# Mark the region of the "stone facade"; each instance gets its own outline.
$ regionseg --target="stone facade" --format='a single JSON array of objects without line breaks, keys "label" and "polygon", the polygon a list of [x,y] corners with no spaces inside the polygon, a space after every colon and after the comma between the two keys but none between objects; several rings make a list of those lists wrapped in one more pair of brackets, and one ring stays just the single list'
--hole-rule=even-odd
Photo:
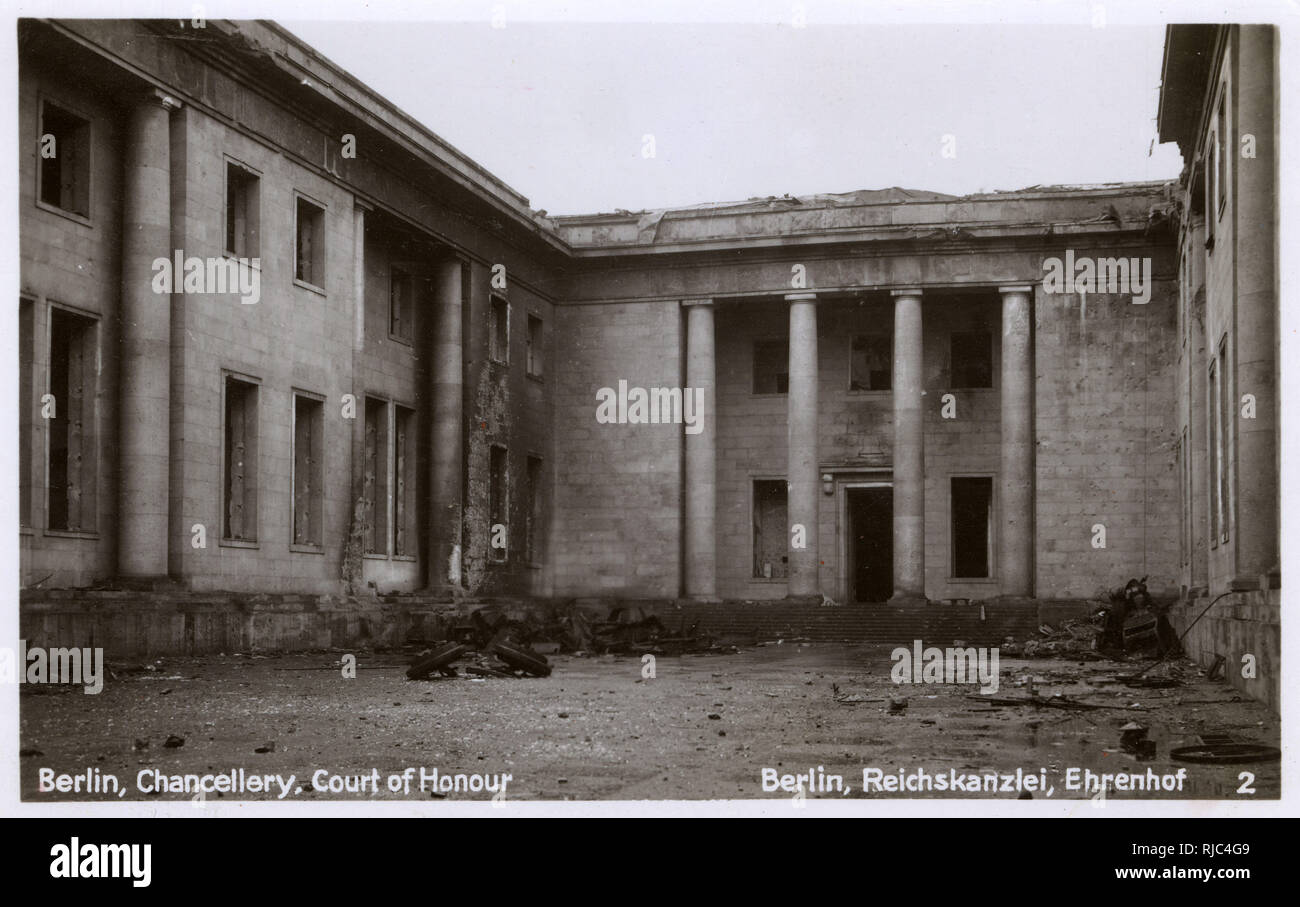
[{"label": "stone facade", "polygon": [[1158,125],[1162,141],[1178,142],[1185,166],[1177,186],[1179,283],[1177,328],[1173,340],[1177,358],[1180,526],[1180,583],[1188,608],[1183,620],[1192,654],[1207,666],[1220,656],[1226,659],[1225,677],[1243,691],[1280,709],[1280,450],[1277,137],[1278,35],[1273,26],[1179,26],[1168,29]]},{"label": "stone facade", "polygon": [[[203,618],[154,620],[170,629],[145,647],[184,648],[199,624],[233,643],[298,645],[401,632],[402,620],[373,603],[396,592],[429,601],[508,599],[882,601],[1087,601],[1142,574],[1165,599],[1213,594],[1269,571],[1277,552],[1237,529],[1266,502],[1276,514],[1276,485],[1242,488],[1237,477],[1277,458],[1262,421],[1237,428],[1228,462],[1231,541],[1206,544],[1205,338],[1230,337],[1233,388],[1256,387],[1259,410],[1275,418],[1268,297],[1264,252],[1233,228],[1271,198],[1268,181],[1237,165],[1214,251],[1201,258],[1190,182],[1035,188],[960,197],[899,189],[553,219],[274,24],[210,21],[199,45],[176,23],[29,21],[21,24],[21,458],[24,621],[49,636],[86,633],[73,598],[49,588],[151,589],[140,613],[157,613],[170,593],[203,604]],[[152,292],[151,261],[177,251],[218,262],[241,254],[256,255],[261,299],[247,305],[229,291]],[[700,395],[698,433],[678,419],[652,424],[596,418],[602,394],[625,387]],[[1270,96],[1239,47],[1268,32],[1225,30],[1220,68],[1236,92],[1233,117],[1264,117],[1251,98]],[[1111,282],[1061,288],[1044,279],[1054,260],[1109,263]],[[45,164],[39,139],[53,130],[75,155]],[[62,421],[42,417],[42,401],[56,382],[69,407]],[[1205,137],[1170,133],[1196,161]],[[327,602],[315,623],[295,601]]]}]

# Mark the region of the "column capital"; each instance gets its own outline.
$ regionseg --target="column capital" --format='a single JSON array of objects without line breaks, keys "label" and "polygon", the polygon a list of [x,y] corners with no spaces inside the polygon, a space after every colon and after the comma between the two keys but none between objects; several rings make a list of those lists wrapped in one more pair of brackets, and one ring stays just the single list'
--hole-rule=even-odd
[{"label": "column capital", "polygon": [[814,292],[802,292],[800,293],[793,293],[785,294],[784,298],[786,302],[807,301],[815,301],[818,295]]},{"label": "column capital", "polygon": [[711,298],[692,298],[688,299],[682,299],[680,304],[684,307],[699,306],[712,306],[715,301]]},{"label": "column capital", "polygon": [[890,289],[891,296],[896,297],[904,296],[909,297],[919,297],[923,295],[923,290],[919,287],[906,287],[902,288]]},{"label": "column capital", "polygon": [[1021,293],[1032,294],[1033,290],[1033,285],[1007,285],[998,287],[998,293],[1005,295],[1015,293]]},{"label": "column capital", "polygon": [[181,101],[172,95],[158,88],[155,88],[150,91],[141,99],[142,103],[149,104],[155,104],[169,111],[180,109],[183,105]]}]

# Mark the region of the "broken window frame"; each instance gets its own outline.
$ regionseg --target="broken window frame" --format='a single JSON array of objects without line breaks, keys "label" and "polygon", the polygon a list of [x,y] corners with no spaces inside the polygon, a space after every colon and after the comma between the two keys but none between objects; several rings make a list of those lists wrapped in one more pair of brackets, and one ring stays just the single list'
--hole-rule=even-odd
[{"label": "broken window frame", "polygon": [[1209,462],[1208,479],[1210,549],[1218,549],[1222,502],[1220,495],[1221,491],[1222,451],[1221,443],[1220,400],[1221,393],[1220,378],[1220,366],[1217,358],[1212,356],[1209,362],[1207,380],[1207,442]]},{"label": "broken window frame", "polygon": [[[950,331],[949,338],[950,370],[950,388],[956,390],[985,390],[995,388],[996,374],[994,348],[992,331],[976,329],[972,330]],[[968,355],[973,344],[971,338],[981,338],[987,341],[987,383],[976,383],[969,379],[976,377],[971,362],[976,360]],[[959,349],[961,349],[962,366],[959,370]]]},{"label": "broken window frame", "polygon": [[527,316],[525,341],[526,347],[526,373],[528,377],[539,379],[543,378],[544,324],[543,319],[534,313],[529,312]]},{"label": "broken window frame", "polygon": [[1220,429],[1219,442],[1221,449],[1221,461],[1218,479],[1220,490],[1219,542],[1226,545],[1229,541],[1232,527],[1233,504],[1232,493],[1232,468],[1234,448],[1234,433],[1236,408],[1233,389],[1231,383],[1232,371],[1230,367],[1228,336],[1225,332],[1218,344],[1220,412]]},{"label": "broken window frame", "polygon": [[[35,201],[38,207],[73,219],[88,225],[91,220],[92,182],[94,156],[93,127],[91,118],[63,101],[41,96],[38,103],[36,189]],[[69,137],[66,132],[54,133],[46,124],[50,107],[64,117],[76,122],[72,129],[71,142],[72,167],[64,167],[63,149],[69,145]],[[60,181],[59,202],[46,200],[46,181],[56,165]],[[49,159],[41,157],[42,140],[45,134],[55,135],[55,158]],[[48,162],[57,161],[57,165]]]},{"label": "broken window frame", "polygon": [[[893,364],[893,335],[880,332],[860,332],[851,335],[849,339],[849,370],[848,392],[853,393],[867,393],[888,392],[892,391]],[[885,386],[881,387],[869,386],[856,386],[854,369],[857,345],[859,341],[866,341],[883,342],[887,348],[885,361],[887,366],[886,371]],[[866,375],[867,383],[872,385],[870,369]]]},{"label": "broken window frame", "polygon": [[[326,206],[303,193],[294,192],[293,270],[294,284],[324,294],[326,259]],[[308,256],[304,259],[303,241],[304,211],[309,215],[310,228]],[[307,261],[307,268],[302,267]]]},{"label": "broken window frame", "polygon": [[418,434],[417,409],[394,401],[392,408],[392,458],[390,472],[392,507],[392,559],[416,561],[419,542],[417,489],[418,475]]},{"label": "broken window frame", "polygon": [[[46,368],[46,392],[54,397],[54,417],[46,420],[45,493],[45,530],[47,534],[98,535],[97,471],[99,339],[100,320],[98,316],[52,302],[48,308],[49,317]],[[59,337],[60,322],[66,323],[71,336]],[[66,344],[66,363],[55,351]]]},{"label": "broken window frame", "polygon": [[1230,132],[1228,125],[1227,99],[1228,95],[1226,82],[1221,84],[1216,114],[1216,141],[1214,146],[1215,158],[1215,209],[1217,218],[1222,218],[1226,209],[1228,189],[1229,147]]},{"label": "broken window frame", "polygon": [[31,531],[36,523],[33,512],[36,497],[36,484],[33,479],[33,457],[39,407],[34,393],[36,384],[36,323],[38,303],[34,297],[19,294],[19,333],[18,348],[19,370],[18,393],[19,433],[19,530]]},{"label": "broken window frame", "polygon": [[[295,388],[291,395],[292,414],[290,504],[291,550],[322,553],[324,546],[324,483],[325,467],[324,416],[325,396]],[[304,462],[304,440],[306,449]]]},{"label": "broken window frame", "polygon": [[225,161],[225,184],[223,252],[226,257],[238,259],[260,258],[260,190],[261,174],[239,161],[226,156]]},{"label": "broken window frame", "polygon": [[[221,395],[222,403],[221,516],[221,544],[239,546],[258,546],[259,443],[260,437],[260,379],[223,369]],[[242,425],[243,449],[243,469],[237,470],[234,463],[236,437],[241,434],[232,421],[231,385],[241,385],[239,392],[247,397],[244,402]],[[233,515],[236,492],[239,496],[238,520]]]},{"label": "broken window frame", "polygon": [[[490,562],[497,564],[508,563],[510,546],[509,499],[509,450],[503,445],[492,443],[489,447],[488,474],[488,557]],[[500,524],[505,527],[507,543],[506,548],[497,548],[492,545],[493,526]]]},{"label": "broken window frame", "polygon": [[543,506],[544,459],[537,454],[529,453],[526,458],[525,468],[526,498],[524,548],[525,562],[531,567],[541,567],[540,549],[541,530],[545,516],[545,510]]},{"label": "broken window frame", "polygon": [[410,269],[397,265],[390,265],[389,276],[388,334],[391,340],[410,346],[415,342],[415,322],[416,300],[419,291],[420,281]]},{"label": "broken window frame", "polygon": [[489,331],[488,342],[490,359],[500,364],[509,364],[509,335],[510,307],[508,299],[499,293],[494,293],[489,296]]},{"label": "broken window frame", "polygon": [[363,557],[388,559],[392,551],[392,516],[393,498],[390,465],[392,461],[392,405],[388,399],[368,394],[363,397],[363,451],[362,496],[365,503],[365,517],[366,521],[363,545]]},{"label": "broken window frame", "polygon": [[[789,519],[788,478],[750,477],[750,519],[752,548],[751,581],[787,582],[789,575],[789,548],[790,542]],[[781,510],[785,514],[778,519],[773,515],[771,526],[764,523],[760,497],[761,492],[769,496],[775,501],[777,491],[783,499]],[[764,554],[774,555],[779,551],[780,561],[764,561]],[[770,576],[764,573],[764,563],[771,563],[772,568]],[[779,534],[779,542],[768,538],[774,532]]]},{"label": "broken window frame", "polygon": [[[752,344],[751,392],[752,396],[788,396],[789,380],[789,337],[755,339]],[[779,360],[780,364],[775,370],[760,372],[760,368],[775,365]],[[771,352],[779,348],[782,352],[779,358]],[[776,389],[766,389],[769,384]],[[763,350],[767,350],[767,355],[762,355]]]},{"label": "broken window frame", "polygon": [[[954,473],[949,476],[948,489],[949,494],[950,554],[949,582],[993,582],[997,580],[996,571],[997,558],[996,544],[997,480],[992,473]],[[965,546],[959,537],[958,514],[958,487],[961,482],[987,482],[988,489],[985,528],[985,569],[983,574],[961,572],[962,562],[961,551]]]}]

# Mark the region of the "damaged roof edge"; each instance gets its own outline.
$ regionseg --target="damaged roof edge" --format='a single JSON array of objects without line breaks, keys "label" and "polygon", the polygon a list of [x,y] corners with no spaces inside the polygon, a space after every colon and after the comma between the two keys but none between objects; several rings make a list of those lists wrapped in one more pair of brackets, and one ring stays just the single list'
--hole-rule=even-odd
[{"label": "damaged roof edge", "polygon": [[[406,147],[428,165],[504,213],[551,248],[569,257],[624,251],[666,251],[705,244],[764,245],[777,238],[807,242],[836,242],[899,238],[899,232],[984,228],[1011,232],[1084,226],[1106,220],[1080,213],[1060,219],[1025,217],[1025,211],[1000,209],[1003,204],[1019,205],[1052,199],[1094,200],[1167,194],[1174,181],[1042,186],[957,196],[937,192],[899,188],[763,198],[642,211],[552,216],[532,209],[527,198],[283,26],[270,20],[218,20],[222,33],[306,85],[332,105]],[[748,218],[745,228],[692,230],[687,225],[723,221],[728,218]],[[953,209],[990,206],[991,217],[951,216]],[[1114,215],[1115,227],[1135,223],[1136,211],[1128,210],[1129,219]],[[924,205],[937,208],[938,218],[924,216]],[[886,208],[895,212],[882,218],[879,213]]]},{"label": "damaged roof edge", "polygon": [[1037,186],[1022,190],[956,197],[935,195],[932,199],[898,200],[891,190],[810,197],[798,204],[789,204],[789,199],[759,200],[737,204],[583,216],[556,217],[558,226],[578,257],[641,253],[660,253],[717,248],[923,240],[937,238],[973,240],[1015,236],[1076,235],[1091,233],[1148,232],[1171,215],[1173,180],[1085,186]]},{"label": "damaged roof edge", "polygon": [[[329,101],[352,115],[369,120],[369,125],[419,152],[440,166],[445,172],[519,220],[557,247],[568,251],[567,245],[550,220],[533,212],[528,197],[513,188],[461,151],[280,24],[269,20],[253,20],[253,24],[268,31],[284,44],[283,48],[269,48],[269,56],[279,67],[294,69],[294,75],[306,74],[315,80],[311,86]],[[243,40],[259,42],[259,36],[250,33],[247,21],[225,20]]]}]

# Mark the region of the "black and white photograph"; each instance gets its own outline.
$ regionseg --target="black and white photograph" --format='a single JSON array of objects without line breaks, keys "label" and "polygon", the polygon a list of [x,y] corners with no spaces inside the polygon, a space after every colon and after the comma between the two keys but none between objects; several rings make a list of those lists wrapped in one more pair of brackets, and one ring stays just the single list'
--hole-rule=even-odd
[{"label": "black and white photograph", "polygon": [[[279,3],[19,4],[9,24],[7,273],[17,282],[5,344],[3,492],[10,612],[2,645],[7,815],[167,816],[610,815],[1182,817],[1292,814],[1283,703],[1284,361],[1297,325],[1283,310],[1282,76],[1295,10],[1262,2],[1236,11],[1103,3],[487,3]],[[76,840],[49,865],[54,879],[83,867]]]}]

